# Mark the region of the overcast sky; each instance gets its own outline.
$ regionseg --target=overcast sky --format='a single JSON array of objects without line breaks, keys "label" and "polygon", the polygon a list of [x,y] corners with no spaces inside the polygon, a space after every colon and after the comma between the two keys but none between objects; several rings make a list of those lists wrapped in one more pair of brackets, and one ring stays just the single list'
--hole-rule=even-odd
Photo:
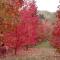
[{"label": "overcast sky", "polygon": [[38,10],[46,10],[51,12],[55,12],[57,9],[58,4],[59,6],[59,0],[36,0],[36,3],[38,7]]}]

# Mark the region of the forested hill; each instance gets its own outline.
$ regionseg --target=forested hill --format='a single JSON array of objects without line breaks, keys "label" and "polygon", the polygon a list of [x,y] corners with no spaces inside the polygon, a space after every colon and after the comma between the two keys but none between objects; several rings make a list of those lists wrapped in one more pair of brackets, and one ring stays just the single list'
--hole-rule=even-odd
[{"label": "forested hill", "polygon": [[42,11],[38,11],[38,15],[42,14],[46,19],[53,21],[56,19],[56,13],[54,12]]}]

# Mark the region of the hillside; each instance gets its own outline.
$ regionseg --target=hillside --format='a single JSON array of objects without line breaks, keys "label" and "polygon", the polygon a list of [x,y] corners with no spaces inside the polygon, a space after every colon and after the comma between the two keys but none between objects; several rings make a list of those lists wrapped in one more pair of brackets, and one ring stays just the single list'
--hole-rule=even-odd
[{"label": "hillside", "polygon": [[53,20],[54,22],[56,18],[55,13],[56,12],[52,12],[44,11],[38,11],[38,15],[42,14],[45,18],[46,19],[47,19],[53,22]]}]

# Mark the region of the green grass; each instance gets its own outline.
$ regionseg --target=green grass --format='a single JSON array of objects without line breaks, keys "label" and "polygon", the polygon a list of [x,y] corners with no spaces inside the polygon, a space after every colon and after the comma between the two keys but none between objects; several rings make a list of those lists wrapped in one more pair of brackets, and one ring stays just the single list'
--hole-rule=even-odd
[{"label": "green grass", "polygon": [[43,47],[48,48],[52,48],[52,47],[46,39],[45,41],[44,41],[36,46],[34,47],[39,48]]}]

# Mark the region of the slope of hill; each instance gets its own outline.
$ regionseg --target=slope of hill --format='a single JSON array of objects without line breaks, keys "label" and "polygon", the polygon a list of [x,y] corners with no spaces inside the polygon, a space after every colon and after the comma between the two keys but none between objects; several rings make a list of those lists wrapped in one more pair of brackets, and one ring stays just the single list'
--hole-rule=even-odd
[{"label": "slope of hill", "polygon": [[53,20],[54,22],[56,18],[55,13],[56,12],[52,12],[44,11],[39,11],[37,12],[39,16],[41,13],[45,18],[46,19],[47,19],[53,22]]}]

